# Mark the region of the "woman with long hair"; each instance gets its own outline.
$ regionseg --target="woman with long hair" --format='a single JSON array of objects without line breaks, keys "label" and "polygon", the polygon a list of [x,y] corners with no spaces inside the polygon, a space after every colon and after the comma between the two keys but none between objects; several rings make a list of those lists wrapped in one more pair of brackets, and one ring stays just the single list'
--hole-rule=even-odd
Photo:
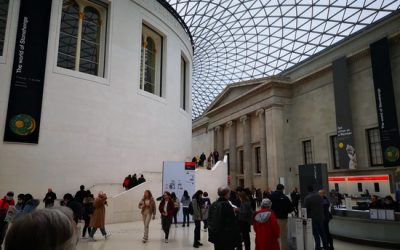
[{"label": "woman with long hair", "polygon": [[98,197],[95,199],[94,204],[94,211],[92,216],[90,220],[90,223],[91,231],[89,235],[89,238],[91,241],[95,241],[94,236],[94,235],[97,230],[99,227],[102,234],[105,238],[106,240],[110,235],[111,234],[107,234],[105,228],[105,206],[107,203],[107,196],[104,192],[99,192]]},{"label": "woman with long hair", "polygon": [[194,236],[194,240],[193,247],[196,248],[203,245],[200,241],[200,230],[202,218],[202,213],[201,209],[202,205],[202,199],[203,191],[199,190],[193,195],[192,200],[193,213],[192,217],[195,223]]},{"label": "woman with long hair", "polygon": [[176,192],[172,192],[171,194],[171,198],[174,203],[174,210],[173,221],[175,225],[176,228],[177,226],[177,215],[179,211],[180,207],[180,202],[175,193]]},{"label": "woman with long hair", "polygon": [[143,243],[145,243],[148,241],[149,225],[151,218],[154,220],[155,219],[156,209],[156,205],[154,199],[150,190],[145,190],[142,198],[138,205],[138,208],[142,210],[141,211],[142,216],[144,225],[144,230]]},{"label": "woman with long hair", "polygon": [[162,201],[161,202],[159,206],[159,211],[161,214],[162,228],[165,234],[165,243],[168,243],[168,240],[170,228],[172,222],[172,218],[175,210],[174,204],[171,198],[171,194],[168,192],[164,192]]},{"label": "woman with long hair", "polygon": [[187,223],[188,228],[189,226],[189,205],[191,201],[191,199],[187,191],[188,190],[184,190],[184,192],[182,196],[181,201],[183,209],[183,225],[181,226],[185,227],[185,223]]}]

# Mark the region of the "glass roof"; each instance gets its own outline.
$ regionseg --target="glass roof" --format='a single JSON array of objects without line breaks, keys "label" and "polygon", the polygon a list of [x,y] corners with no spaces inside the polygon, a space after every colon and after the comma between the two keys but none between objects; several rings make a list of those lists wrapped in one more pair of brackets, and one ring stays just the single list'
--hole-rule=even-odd
[{"label": "glass roof", "polygon": [[194,41],[193,84],[192,94],[193,100],[193,119],[199,117],[207,107],[224,88],[228,83],[274,75],[300,62],[343,39],[400,8],[400,0],[224,0],[166,0],[179,14],[188,26]]}]

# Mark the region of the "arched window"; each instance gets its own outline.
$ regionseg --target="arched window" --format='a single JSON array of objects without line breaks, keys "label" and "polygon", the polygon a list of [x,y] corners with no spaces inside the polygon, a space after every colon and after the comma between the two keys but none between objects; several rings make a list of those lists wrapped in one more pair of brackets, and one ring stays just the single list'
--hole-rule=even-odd
[{"label": "arched window", "polygon": [[105,40],[105,24],[107,10],[107,6],[103,3],[98,1],[76,0],[64,0],[62,14],[59,42],[58,59],[57,65],[60,67],[82,72],[87,73],[92,75],[103,76],[104,72]]},{"label": "arched window", "polygon": [[162,37],[154,31],[143,24],[142,41],[141,57],[140,76],[140,89],[153,94],[160,96],[162,95],[161,80],[161,76],[162,48]]},{"label": "arched window", "polygon": [[0,56],[4,55],[3,54],[3,49],[5,41],[5,36],[7,24],[8,11],[9,5],[9,0],[0,0]]}]

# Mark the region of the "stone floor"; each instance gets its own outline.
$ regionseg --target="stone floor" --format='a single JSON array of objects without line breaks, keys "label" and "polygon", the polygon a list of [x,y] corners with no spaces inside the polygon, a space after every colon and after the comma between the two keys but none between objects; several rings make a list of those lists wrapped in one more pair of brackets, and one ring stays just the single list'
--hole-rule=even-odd
[{"label": "stone floor", "polygon": [[[152,250],[171,249],[175,250],[194,249],[192,246],[193,242],[193,236],[194,224],[191,224],[189,228],[180,226],[176,227],[173,224],[170,231],[169,243],[163,242],[164,235],[161,227],[160,220],[151,220],[150,227],[149,241],[146,243],[142,243],[143,231],[143,223],[141,222],[125,223],[106,225],[106,231],[112,234],[110,238],[106,240],[101,235],[99,229],[96,233],[95,238],[98,240],[92,243],[85,239],[80,239],[77,250],[122,250],[133,249],[138,250],[142,249],[147,250]],[[380,248],[362,245],[353,244],[348,242],[334,240],[335,250],[391,250],[391,248]],[[207,241],[207,232],[201,231],[201,242],[205,245],[199,248],[205,250],[213,250],[213,245]],[[254,249],[254,235],[252,232],[252,249]]]}]

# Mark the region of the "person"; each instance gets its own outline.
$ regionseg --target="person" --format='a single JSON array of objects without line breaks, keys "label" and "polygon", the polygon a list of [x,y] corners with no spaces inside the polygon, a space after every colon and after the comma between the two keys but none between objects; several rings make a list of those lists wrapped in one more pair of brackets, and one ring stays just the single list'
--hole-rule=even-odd
[{"label": "person", "polygon": [[290,195],[292,204],[293,204],[295,215],[297,218],[299,214],[298,207],[300,199],[300,192],[299,194],[298,189],[296,186],[291,193]]},{"label": "person", "polygon": [[162,228],[165,234],[165,243],[168,243],[169,233],[173,215],[175,209],[174,204],[171,198],[171,194],[170,193],[166,191],[163,195],[163,199],[159,205],[159,211],[161,214]]},{"label": "person", "polygon": [[174,211],[173,218],[173,222],[175,225],[175,227],[179,226],[177,224],[177,217],[180,207],[180,202],[178,198],[176,196],[175,192],[172,192],[171,194],[171,198],[174,204]]},{"label": "person", "polygon": [[322,197],[323,201],[324,218],[323,223],[323,228],[326,235],[327,240],[329,247],[330,248],[326,250],[334,250],[332,234],[331,236],[329,228],[329,223],[332,218],[332,213],[331,215],[330,209],[331,205],[329,199],[327,198],[325,190],[319,190],[319,195]]},{"label": "person", "polygon": [[96,241],[94,237],[95,232],[96,234],[97,228],[100,228],[100,230],[103,236],[107,239],[111,236],[107,233],[105,229],[105,215],[106,209],[105,211],[105,206],[107,203],[107,196],[104,192],[100,191],[97,197],[94,202],[94,211],[92,216],[90,222],[91,231],[89,235],[89,239],[92,241]]},{"label": "person", "polygon": [[133,175],[131,179],[131,182],[129,188],[132,188],[138,185],[138,181],[136,173],[134,174]]},{"label": "person", "polygon": [[86,186],[82,185],[80,186],[80,190],[76,192],[75,197],[74,195],[74,199],[78,202],[82,204],[83,202],[83,200],[86,195],[85,187]]},{"label": "person", "polygon": [[208,218],[209,208],[211,204],[210,198],[208,196],[208,192],[204,192],[203,194],[202,205],[202,215],[204,227],[203,226],[204,231],[207,231],[208,225]]},{"label": "person", "polygon": [[[243,241],[245,246],[245,250],[250,250],[250,234],[254,211],[248,196],[245,192],[239,192],[239,198],[241,202],[240,209],[239,207],[238,220],[239,226],[242,238],[242,242]],[[242,250],[242,244],[240,244],[238,248],[238,250]]]},{"label": "person", "polygon": [[131,175],[130,174],[126,177],[125,178],[122,185],[125,190],[129,190],[130,188],[131,179],[132,179]]},{"label": "person", "polygon": [[66,208],[58,207],[60,208],[40,209],[16,219],[10,227],[7,233],[4,246],[4,250],[19,250],[23,249],[38,250],[75,250],[77,244],[78,238],[77,234],[78,230],[76,225],[72,219],[72,211]]},{"label": "person", "polygon": [[398,186],[395,192],[395,199],[400,209],[400,184],[398,184]]},{"label": "person", "polygon": [[21,193],[22,194],[18,194],[17,199],[17,204],[16,202],[15,206],[17,213],[18,213],[23,210],[25,195]]},{"label": "person", "polygon": [[194,163],[196,168],[198,167],[197,160],[196,156],[193,157],[191,162],[193,162]]},{"label": "person", "polygon": [[[81,203],[73,199],[72,194],[68,193],[63,196],[63,199],[65,206],[69,207],[73,212],[73,219],[77,225],[80,218],[81,220],[82,214],[83,203]],[[86,194],[85,195],[86,197]]]},{"label": "person", "polygon": [[43,200],[43,201],[45,204],[45,208],[53,207],[54,206],[54,202],[57,198],[56,194],[52,191],[52,188],[48,188],[48,191],[45,196]]},{"label": "person", "polygon": [[214,163],[213,153],[211,151],[207,159],[207,168],[210,169],[211,169]]},{"label": "person", "polygon": [[383,206],[382,202],[377,195],[372,195],[371,198],[371,202],[369,204],[369,209],[383,209]]},{"label": "person", "polygon": [[192,199],[193,213],[192,217],[195,223],[194,236],[194,241],[193,246],[194,248],[198,248],[203,245],[200,241],[200,232],[202,217],[202,213],[201,209],[202,205],[202,199],[203,191],[199,190],[193,195]]},{"label": "person", "polygon": [[143,243],[145,243],[148,241],[149,229],[149,224],[152,217],[153,221],[155,219],[156,209],[156,204],[154,199],[150,190],[145,190],[142,198],[138,205],[138,208],[142,210],[141,211],[142,216],[144,225],[144,230]]},{"label": "person", "polygon": [[24,195],[24,201],[23,205],[22,210],[18,211],[15,216],[16,218],[22,216],[22,215],[31,213],[36,210],[40,202],[38,199],[34,199],[32,195],[28,193]]},{"label": "person", "polygon": [[189,228],[189,205],[191,201],[191,199],[187,191],[188,190],[184,190],[184,192],[181,198],[181,201],[183,209],[183,222],[182,227],[185,227],[185,222]]},{"label": "person", "polygon": [[0,200],[0,246],[2,245],[8,226],[8,222],[6,221],[5,220],[7,213],[8,210],[10,206],[14,206],[15,204],[15,202],[13,198],[14,197],[14,193],[10,191]]},{"label": "person", "polygon": [[284,188],[284,184],[278,184],[275,191],[272,193],[270,199],[272,203],[272,207],[271,208],[274,212],[277,218],[280,229],[280,233],[281,247],[282,250],[287,250],[288,248],[288,228],[287,226],[288,214],[294,211],[293,205],[289,199],[283,192]]},{"label": "person", "polygon": [[392,196],[390,195],[386,196],[383,200],[383,208],[389,210],[393,210],[397,212],[398,212],[397,204],[395,202]]},{"label": "person", "polygon": [[270,199],[264,198],[261,203],[261,209],[255,212],[253,219],[253,228],[256,234],[255,239],[255,250],[266,250],[264,249],[273,250],[280,250],[279,244],[280,230],[275,213],[271,209],[272,203]]},{"label": "person", "polygon": [[213,157],[215,164],[219,161],[219,154],[217,150],[216,149],[213,153]]},{"label": "person", "polygon": [[146,181],[142,173],[139,179],[138,178],[137,185],[138,185],[145,182]]},{"label": "person", "polygon": [[209,238],[208,241],[214,244],[214,250],[233,250],[238,244],[240,240],[240,235],[238,226],[236,222],[235,212],[228,199],[230,196],[230,188],[227,186],[222,186],[218,188],[218,194],[219,198],[211,205],[209,210],[208,225],[208,234]]},{"label": "person", "polygon": [[91,228],[89,227],[90,221],[90,219],[93,213],[94,209],[94,198],[93,193],[92,195],[89,189],[88,191],[87,189],[85,198],[83,200],[83,214],[82,218],[84,219],[84,226],[82,232],[82,238],[86,238],[86,233],[87,231],[90,236]]},{"label": "person", "polygon": [[312,232],[314,237],[315,245],[315,250],[321,250],[321,239],[323,244],[323,249],[329,249],[326,235],[324,231],[323,224],[324,219],[323,200],[319,194],[314,192],[312,186],[308,186],[307,190],[308,190],[309,194],[305,197],[303,206],[307,209],[307,217],[312,219]]},{"label": "person", "polygon": [[204,163],[206,159],[206,156],[203,151],[202,154],[200,156],[198,165],[200,166],[198,167],[203,167],[204,165]]}]

